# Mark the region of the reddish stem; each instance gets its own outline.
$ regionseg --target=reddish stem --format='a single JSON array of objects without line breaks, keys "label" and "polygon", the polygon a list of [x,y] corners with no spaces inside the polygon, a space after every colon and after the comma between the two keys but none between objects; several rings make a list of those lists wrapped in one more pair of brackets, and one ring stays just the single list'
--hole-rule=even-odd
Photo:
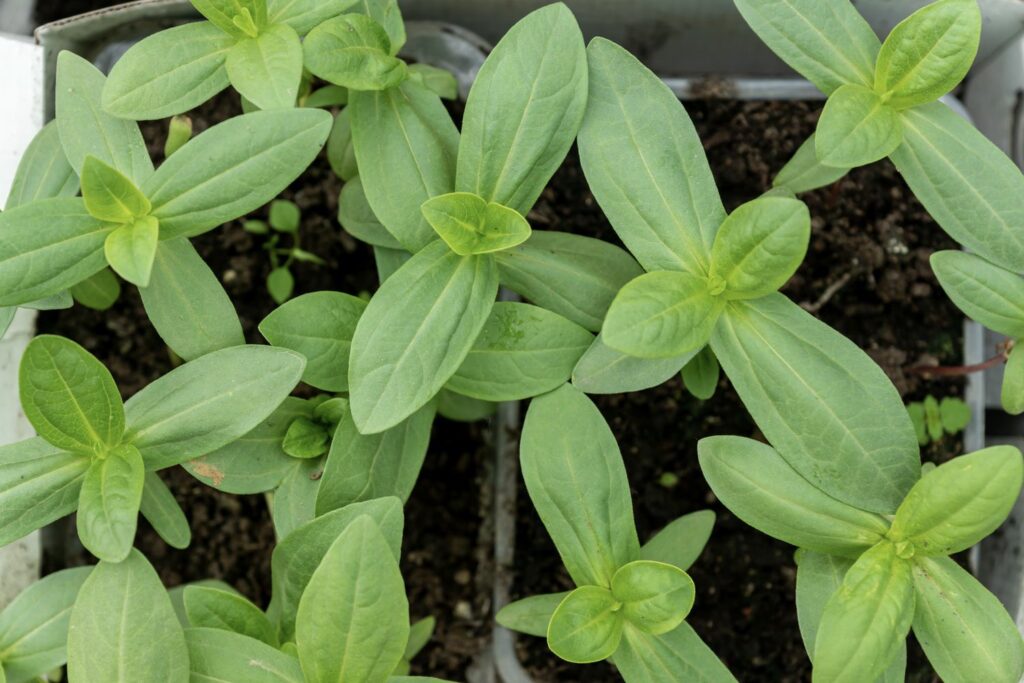
[{"label": "reddish stem", "polygon": [[917,366],[909,369],[908,372],[927,376],[961,376],[983,371],[1003,363],[1007,361],[1007,353],[1002,351],[989,359],[981,363],[971,365],[957,366]]}]

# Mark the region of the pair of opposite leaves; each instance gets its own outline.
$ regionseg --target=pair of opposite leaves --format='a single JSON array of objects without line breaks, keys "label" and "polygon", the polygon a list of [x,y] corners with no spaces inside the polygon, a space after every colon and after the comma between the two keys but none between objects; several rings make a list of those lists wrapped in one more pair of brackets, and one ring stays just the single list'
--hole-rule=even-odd
[{"label": "pair of opposite leaves", "polygon": [[849,168],[888,155],[915,195],[938,224],[959,243],[996,264],[1017,272],[1024,270],[1024,238],[1020,233],[1024,177],[1015,163],[957,112],[936,99],[953,88],[965,76],[978,50],[981,21],[976,0],[940,0],[927,5],[896,26],[883,45],[869,25],[849,0],[734,0],[747,23],[779,57],[830,97],[815,135],[804,144],[776,177],[774,185],[801,192],[831,184],[845,175]]},{"label": "pair of opposite leaves", "polygon": [[[183,629],[159,578],[142,555],[135,550],[121,563],[101,562],[83,583],[70,613],[67,648],[69,681],[188,681],[190,676],[222,680],[247,680],[272,673],[272,680],[291,683],[349,680],[359,683],[439,682],[435,679],[396,675],[410,642],[408,604],[397,560],[402,528],[399,501],[381,499],[336,512],[329,518],[321,518],[297,531],[287,559],[274,551],[275,579],[288,582],[289,593],[287,629],[275,631],[272,605],[267,614],[231,592],[208,589],[186,589],[182,597],[191,626]],[[339,648],[338,643],[357,642],[359,646]],[[390,517],[397,510],[397,526]]]},{"label": "pair of opposite leaves", "polygon": [[[337,23],[340,14],[360,26],[371,25],[373,38],[383,42],[387,57],[397,52],[405,42],[405,28],[396,3],[392,0],[307,0],[191,0],[194,7],[207,19],[161,31],[135,44],[115,65],[103,93],[103,107],[112,114],[137,120],[162,118],[184,112],[206,101],[231,84],[248,101],[263,110],[295,107],[305,67],[330,58],[326,51],[337,47],[311,35],[304,42],[301,38],[323,24]],[[354,10],[367,13],[343,15]],[[189,64],[187,72],[180,67]]]},{"label": "pair of opposite leaves", "polygon": [[803,478],[770,446],[740,437],[719,436],[702,439],[697,446],[701,467],[714,493],[738,517],[763,532],[812,553],[832,556],[849,567],[837,590],[809,607],[800,589],[801,575],[798,569],[798,604],[806,645],[814,663],[814,681],[875,681],[899,655],[911,624],[942,679],[951,683],[978,680],[1013,683],[1024,673],[1024,641],[999,601],[947,557],[976,544],[997,529],[1015,504],[1024,480],[1024,461],[1016,447],[997,446],[957,458],[922,474],[891,517],[868,512],[830,497]]},{"label": "pair of opposite leaves", "polygon": [[248,433],[276,409],[298,383],[306,361],[297,353],[272,347],[242,346],[214,352],[178,367],[123,403],[109,371],[81,346],[61,337],[42,335],[29,342],[18,373],[22,409],[40,436],[0,448],[0,544],[7,543],[76,510],[79,536],[87,549],[102,560],[118,562],[126,557],[134,540],[138,512],[147,517],[161,536],[175,547],[187,547],[190,535],[187,520],[155,471],[202,456]]}]

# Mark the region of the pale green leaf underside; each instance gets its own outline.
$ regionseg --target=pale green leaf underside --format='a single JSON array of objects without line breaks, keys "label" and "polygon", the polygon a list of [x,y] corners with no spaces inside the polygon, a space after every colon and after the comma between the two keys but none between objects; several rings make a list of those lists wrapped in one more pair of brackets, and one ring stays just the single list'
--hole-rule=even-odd
[{"label": "pale green leaf underside", "polygon": [[599,331],[611,302],[622,287],[643,272],[635,260],[621,248],[593,238],[554,231],[534,231],[527,241],[511,249],[495,254],[502,284],[535,304],[563,316],[593,332]]},{"label": "pale green leaf underside", "polygon": [[244,344],[245,340],[237,313],[221,282],[186,238],[160,241],[152,267],[149,286],[139,290],[147,316],[165,343],[179,356],[185,360],[192,360],[213,351]]},{"label": "pale green leaf underside", "polygon": [[695,273],[706,272],[715,232],[726,216],[699,138],[685,110],[670,89],[626,50],[599,37],[589,44],[590,88],[586,114],[579,136],[581,162],[594,195],[627,248],[647,270],[684,270]]},{"label": "pale green leaf underside", "polygon": [[942,103],[937,102],[903,111],[904,142],[890,157],[914,193],[930,214],[951,237],[973,252],[1000,266],[1016,272],[1024,271],[1024,207],[1018,198],[1024,195],[1024,177],[1012,161],[973,126]]},{"label": "pale green leaf underside", "polygon": [[487,201],[499,203],[526,216],[574,141],[584,113],[587,96],[587,62],[582,36],[573,14],[564,4],[558,3],[535,10],[514,25],[496,45],[476,76],[466,103],[454,190],[475,193]]},{"label": "pale green leaf underside", "polygon": [[633,519],[632,502],[621,455],[613,435],[595,405],[576,388],[564,386],[533,401],[527,413],[521,440],[521,460],[523,476],[531,499],[554,542],[570,575],[577,585],[609,585],[615,570],[638,557],[639,544]]},{"label": "pale green leaf underside", "polygon": [[853,84],[840,87],[828,98],[815,133],[815,148],[817,159],[825,166],[851,168],[868,164],[888,156],[901,144],[903,137],[902,119],[899,113],[870,88]]},{"label": "pale green leaf underside", "polygon": [[733,302],[720,320],[711,341],[721,365],[767,439],[799,474],[833,497],[868,511],[893,513],[921,472],[915,431],[896,391],[881,369],[854,344],[807,313],[778,293],[750,302]]},{"label": "pale green leaf underside", "polygon": [[[431,197],[451,192],[454,188],[455,168],[459,147],[459,132],[437,95],[415,82],[407,81],[397,88],[374,92],[352,92],[346,111],[350,112],[353,143],[363,189],[372,211],[389,232],[410,252],[417,252],[437,237],[419,209]],[[394,187],[404,188],[396,195]]]},{"label": "pale green leaf underside", "polygon": [[953,301],[965,314],[989,328],[1014,339],[1024,337],[1024,279],[1017,273],[993,264],[975,255],[960,251],[941,251],[933,254],[929,260],[940,284]]},{"label": "pale green leaf underside", "polygon": [[183,633],[167,593],[154,570],[139,551],[133,550],[126,560],[118,564],[100,563],[83,585],[71,615],[68,639],[68,676],[70,681],[102,681],[112,683],[137,683],[141,681],[159,681],[169,683],[189,683],[189,657]]},{"label": "pale green leaf underside", "polygon": [[849,0],[735,0],[737,7],[749,25],[770,48],[790,66],[813,83],[827,95],[843,85],[853,83],[871,87],[874,82],[875,63],[881,44],[873,30]]},{"label": "pale green leaf underside", "polygon": [[160,119],[185,112],[203,103],[228,86],[229,81],[225,64],[228,52],[235,43],[234,39],[208,22],[195,22],[157,32],[134,45],[116,62],[102,90],[102,106],[113,115],[140,120]]},{"label": "pale green leaf underside", "polygon": [[437,240],[412,258],[381,286],[358,322],[353,340],[349,371],[352,412],[357,425],[364,434],[380,432],[400,422],[431,399],[458,369],[484,325],[498,290],[498,271],[491,256],[460,256],[451,251],[443,241]]},{"label": "pale green leaf underside", "polygon": [[854,558],[882,539],[890,526],[881,516],[864,511],[830,497],[803,478],[770,446],[741,437],[716,436],[703,439],[698,444],[699,461],[705,476],[715,493],[731,511],[747,523],[765,533],[802,548]]}]

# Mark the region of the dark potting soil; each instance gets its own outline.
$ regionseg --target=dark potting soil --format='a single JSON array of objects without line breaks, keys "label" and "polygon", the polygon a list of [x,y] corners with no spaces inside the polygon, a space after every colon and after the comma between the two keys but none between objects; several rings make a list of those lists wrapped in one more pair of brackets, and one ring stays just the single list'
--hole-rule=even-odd
[{"label": "dark potting soil", "polygon": [[[796,682],[810,680],[810,665],[801,642],[796,617],[793,548],[751,529],[732,515],[717,500],[702,477],[696,458],[697,440],[715,434],[761,436],[726,379],[711,400],[702,403],[689,395],[678,377],[657,388],[640,393],[593,397],[619,441],[631,485],[637,524],[643,542],[679,515],[710,507],[718,518],[709,545],[690,571],[698,593],[688,621],[741,681]],[[957,247],[929,218],[888,160],[855,171],[835,185],[803,196],[812,213],[813,233],[807,260],[783,290],[789,297],[856,342],[884,368],[906,401],[963,394],[963,380],[926,381],[907,368],[924,364],[960,364],[963,317],[938,286],[927,262],[932,251]],[[815,128],[820,102],[750,102],[710,99],[685,103],[703,142],[727,211],[770,190],[771,178]],[[559,171],[530,217],[535,227],[572,231],[616,241],[574,157]],[[573,588],[553,545],[520,486],[515,598]],[[584,681],[592,683],[621,680],[607,663],[583,667],[566,664],[549,653],[541,639],[522,637],[518,640],[521,657],[537,681]],[[943,461],[961,452],[960,438],[948,437],[922,450],[924,459]],[[907,674],[910,681],[938,681],[915,644]],[[678,483],[661,483],[665,474]]]},{"label": "dark potting soil", "polygon": [[[809,667],[796,627],[792,549],[743,525],[714,500],[696,465],[696,440],[717,433],[757,436],[755,428],[725,380],[712,400],[698,403],[676,379],[647,392],[595,399],[619,440],[632,484],[639,530],[644,539],[677,516],[709,506],[720,515],[710,544],[691,572],[699,590],[690,622],[742,681],[795,681],[808,679]],[[937,286],[926,261],[932,250],[956,247],[928,218],[889,164],[881,163],[856,171],[835,186],[806,196],[815,222],[810,254],[785,292],[858,343],[886,369],[906,399],[962,394],[962,381],[925,381],[905,369],[918,364],[959,362],[962,318]],[[415,672],[461,680],[486,642],[490,627],[490,535],[481,512],[491,504],[486,427],[438,420],[422,476],[408,504],[402,565],[414,618],[433,615],[439,620],[436,636],[416,661]],[[137,541],[168,586],[205,578],[222,578],[263,606],[268,600],[273,529],[263,496],[220,495],[177,468],[163,472],[191,521],[194,539],[188,551],[171,550],[142,522]],[[771,177],[815,126],[817,103],[751,103],[713,100],[689,103],[728,209],[757,196],[769,187]],[[326,265],[295,263],[296,294],[327,289],[359,294],[377,286],[371,251],[338,228],[336,217],[339,184],[323,157],[282,195],[301,206],[301,247],[325,259]],[[110,368],[126,398],[172,368],[175,362],[148,322],[136,290],[128,285],[112,310],[100,313],[81,308],[42,314],[39,329],[78,340]],[[237,221],[192,240],[232,296],[250,343],[262,343],[255,325],[275,307],[264,286],[270,267],[262,236],[249,234]],[[587,187],[574,150],[530,216],[535,227],[575,232],[617,241]],[[570,588],[553,546],[524,494],[520,491],[515,597]],[[521,638],[521,655],[538,681],[619,681],[610,666],[571,667],[551,656],[540,639]],[[238,112],[237,96],[223,95],[191,115],[197,132]],[[72,529],[50,567],[92,561],[75,544]],[[155,161],[161,161],[166,122],[143,125]],[[960,451],[958,438],[926,448],[925,458],[942,460]],[[933,680],[920,655],[913,657],[914,680]],[[672,488],[659,483],[665,473],[679,478]],[[248,217],[266,219],[265,208]]]}]

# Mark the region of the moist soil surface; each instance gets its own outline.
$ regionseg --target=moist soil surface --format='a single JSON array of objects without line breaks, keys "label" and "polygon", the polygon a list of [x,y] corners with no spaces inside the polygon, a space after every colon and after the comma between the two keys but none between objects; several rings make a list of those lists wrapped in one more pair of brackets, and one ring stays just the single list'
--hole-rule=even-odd
[{"label": "moist soil surface", "polygon": [[[714,434],[760,436],[726,379],[705,403],[689,397],[678,378],[643,393],[595,398],[620,443],[633,491],[638,529],[643,540],[680,515],[711,507],[718,517],[712,539],[690,572],[697,585],[697,600],[688,621],[741,681],[806,681],[811,669],[799,637],[794,601],[795,571],[792,548],[748,528],[717,502],[700,473],[696,457],[697,439]],[[803,196],[814,219],[808,259],[783,291],[864,349],[887,371],[906,401],[963,394],[962,380],[927,380],[907,369],[920,365],[960,363],[962,316],[939,288],[927,263],[931,252],[957,246],[930,220],[888,161],[857,170],[833,186]],[[432,614],[439,622],[434,638],[416,661],[413,672],[463,681],[490,630],[490,533],[485,512],[491,504],[488,428],[438,419],[420,481],[408,503],[402,565],[414,619]],[[204,486],[178,467],[163,473],[192,522],[193,540],[187,552],[168,548],[143,521],[136,541],[169,586],[210,577],[224,580],[263,606],[269,599],[273,529],[264,497],[225,495]],[[820,102],[745,102],[710,98],[685,104],[701,136],[727,210],[767,191],[771,178],[815,127]],[[174,367],[175,361],[148,322],[136,290],[127,284],[114,308],[102,313],[80,307],[41,315],[40,331],[65,335],[81,343],[110,368],[126,398]],[[296,294],[333,288],[355,294],[373,291],[377,281],[370,250],[345,233],[336,222],[338,181],[323,158],[281,195],[301,206],[301,247],[321,257],[326,265],[295,264]],[[255,327],[275,306],[264,285],[270,269],[263,236],[250,234],[238,220],[194,240],[195,246],[222,280],[237,309],[250,343],[263,343]],[[529,217],[535,228],[575,232],[618,242],[587,187],[574,149]],[[572,588],[554,548],[520,484],[515,597]],[[520,638],[520,656],[537,681],[620,681],[610,665],[570,666],[552,657],[540,639]],[[53,533],[47,563],[50,570],[92,561],[76,542],[72,525]],[[192,113],[196,133],[239,111],[237,98],[225,95]],[[42,22],[114,3],[41,1],[36,18]],[[948,437],[922,450],[924,458],[942,462],[961,451],[959,438]],[[908,681],[937,681],[916,645],[912,645]],[[155,162],[161,161],[166,122],[144,124]],[[266,219],[265,208],[246,218]]]}]

